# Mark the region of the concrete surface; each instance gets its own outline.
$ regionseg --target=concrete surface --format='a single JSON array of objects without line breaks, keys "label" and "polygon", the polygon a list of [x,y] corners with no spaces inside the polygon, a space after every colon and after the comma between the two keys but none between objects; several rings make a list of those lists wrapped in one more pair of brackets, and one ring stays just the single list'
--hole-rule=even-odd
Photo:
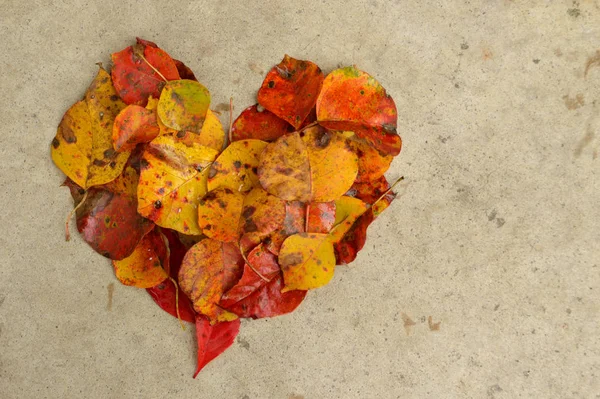
[{"label": "concrete surface", "polygon": [[[600,391],[599,299],[600,293],[600,183],[600,1],[512,1],[508,0],[438,1],[199,1],[193,2],[57,1],[53,2],[4,0],[0,4],[0,163],[1,167],[0,304],[0,398],[238,398],[597,398]],[[294,315],[268,320],[244,322],[237,343],[193,380],[195,360],[192,331],[181,332],[176,321],[153,305],[146,292],[119,285],[107,260],[94,253],[79,237],[67,243],[63,237],[63,221],[72,204],[66,189],[58,187],[64,177],[50,161],[49,144],[64,111],[81,96],[95,73],[98,60],[108,64],[109,54],[130,44],[136,35],[153,40],[175,57],[185,61],[212,91],[215,106],[234,96],[238,111],[251,104],[265,72],[286,54],[315,61],[327,72],[339,65],[355,64],[377,76],[397,102],[404,149],[387,176],[406,175],[398,200],[372,227],[366,248],[351,267],[339,268],[332,284],[314,292]],[[114,286],[113,306],[108,310],[108,290]]]}]

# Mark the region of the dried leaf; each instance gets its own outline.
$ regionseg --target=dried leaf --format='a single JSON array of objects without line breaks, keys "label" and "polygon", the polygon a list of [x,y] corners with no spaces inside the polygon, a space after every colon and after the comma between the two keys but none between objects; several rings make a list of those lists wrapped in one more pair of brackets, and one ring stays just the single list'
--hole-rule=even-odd
[{"label": "dried leaf", "polygon": [[130,154],[126,151],[118,153],[113,149],[112,138],[113,121],[125,105],[116,94],[108,73],[100,67],[97,76],[89,87],[83,100],[76,103],[67,111],[59,125],[56,137],[52,140],[51,151],[52,158],[57,167],[79,186],[85,189],[110,182],[120,175]]},{"label": "dried leaf", "polygon": [[136,104],[145,106],[149,96],[158,98],[167,80],[176,80],[180,79],[176,64],[168,54],[153,43],[138,38],[137,44],[126,48],[120,52],[112,54],[113,67],[112,72],[112,79],[118,94],[126,104]]},{"label": "dried leaf", "polygon": [[232,141],[236,141],[248,139],[256,139],[264,141],[273,141],[291,130],[291,126],[288,123],[271,112],[256,104],[244,110],[233,123],[231,133]]},{"label": "dried leaf", "polygon": [[269,194],[261,188],[257,187],[250,191],[244,199],[240,223],[240,234],[242,238],[257,243],[275,231],[281,228],[283,224],[285,216],[285,202],[274,196]]},{"label": "dried leaf", "polygon": [[208,319],[199,315],[196,319],[196,336],[198,348],[197,349],[197,368],[193,377],[195,378],[202,369],[211,361],[222,353],[232,345],[239,332],[240,324],[240,320],[238,319],[231,321],[222,322],[212,325]]},{"label": "dried leaf", "polygon": [[234,191],[228,188],[220,188],[206,194],[200,201],[198,207],[198,224],[201,231],[208,237],[224,242],[237,242],[239,231],[239,224],[243,206],[245,195],[237,191]]},{"label": "dried leaf", "polygon": [[210,94],[208,90],[197,81],[189,80],[175,80],[167,83],[162,90],[157,107],[157,114],[161,121],[166,127],[179,131],[188,131],[196,133],[200,133],[210,104]]},{"label": "dried leaf", "polygon": [[358,182],[366,182],[379,179],[389,168],[394,157],[391,155],[383,155],[369,144],[359,141],[351,140],[349,143],[353,151],[357,154],[358,162],[358,174],[356,180]]},{"label": "dried leaf", "polygon": [[191,299],[195,311],[209,317],[212,323],[220,321],[227,321],[234,320],[237,316],[219,307],[218,304],[224,292],[228,291],[241,278],[244,261],[237,247],[231,244],[207,238],[201,241],[191,248],[186,254],[179,273],[179,279],[181,290]]},{"label": "dried leaf", "polygon": [[300,233],[289,237],[285,240],[279,253],[279,263],[283,272],[285,284],[284,292],[295,290],[306,290],[320,287],[328,283],[334,275],[335,261],[335,257],[333,247],[326,234],[308,233]]},{"label": "dried leaf", "polygon": [[401,140],[396,132],[397,124],[397,113],[395,103],[378,81],[368,74],[353,67],[348,67],[335,70],[326,77],[323,83],[323,87],[316,104],[318,121],[323,126],[329,129],[355,132],[356,136],[365,141],[384,154],[397,155],[401,148]]},{"label": "dried leaf", "polygon": [[219,156],[212,165],[208,177],[208,190],[212,191],[220,187],[229,188],[234,191],[246,192],[259,185],[258,181],[257,172],[259,161],[259,156],[267,145],[267,143],[259,140],[242,140],[231,143]]},{"label": "dried leaf", "polygon": [[298,60],[285,55],[283,60],[269,71],[258,93],[258,102],[265,108],[298,129],[306,118],[315,104],[318,95],[323,84],[324,75],[317,65],[309,61]]},{"label": "dried leaf", "polygon": [[266,147],[261,156],[258,174],[262,186],[270,193],[288,201],[302,201],[327,202],[332,201],[344,194],[351,186],[357,175],[357,157],[349,148],[344,137],[334,132],[329,132],[318,125],[299,133],[295,132],[283,136]]},{"label": "dried leaf", "polygon": [[116,276],[122,284],[142,288],[148,288],[156,286],[168,278],[168,274],[169,262],[167,245],[159,232],[154,230],[144,236],[131,255],[125,259],[112,261]]},{"label": "dried leaf", "polygon": [[136,105],[129,105],[118,114],[114,122],[112,134],[113,146],[116,151],[133,150],[138,143],[146,143],[154,139],[159,133],[159,127],[157,123],[155,111]]},{"label": "dried leaf", "polygon": [[163,227],[173,229],[185,234],[194,235],[200,234],[200,229],[197,223],[197,206],[200,198],[207,192],[206,183],[208,171],[207,166],[215,159],[217,152],[211,148],[195,144],[187,146],[169,135],[161,135],[146,145],[141,164],[140,182],[138,186],[138,212]]}]

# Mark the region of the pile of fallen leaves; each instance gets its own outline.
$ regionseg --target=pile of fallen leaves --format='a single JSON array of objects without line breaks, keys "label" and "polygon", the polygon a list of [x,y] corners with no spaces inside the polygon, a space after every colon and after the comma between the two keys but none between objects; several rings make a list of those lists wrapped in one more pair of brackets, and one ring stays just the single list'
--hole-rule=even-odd
[{"label": "pile of fallen leaves", "polygon": [[111,73],[101,67],[85,95],[66,112],[51,143],[52,160],[67,176],[65,183],[74,199],[77,230],[94,250],[111,260],[117,277],[123,284],[146,289],[160,308],[185,322],[195,323],[198,346],[198,372],[233,343],[242,318],[272,317],[294,311],[309,291],[329,283],[337,266],[351,262],[365,243],[367,226],[395,199],[384,173],[401,148],[401,138],[396,134],[397,111],[393,100],[372,76],[354,67],[339,68],[326,76],[316,64],[287,56],[269,71],[258,93],[258,103],[244,110],[225,133],[216,111],[210,111],[210,93],[186,66],[149,41],[138,39],[136,44],[112,55]]}]

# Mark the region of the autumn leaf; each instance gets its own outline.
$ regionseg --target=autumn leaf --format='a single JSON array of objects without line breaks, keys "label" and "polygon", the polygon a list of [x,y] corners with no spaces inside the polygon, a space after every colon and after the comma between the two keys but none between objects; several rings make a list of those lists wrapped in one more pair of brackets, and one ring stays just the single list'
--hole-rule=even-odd
[{"label": "autumn leaf", "polygon": [[174,61],[180,77],[180,79],[191,80],[197,81],[197,79],[194,74],[192,70],[180,60],[174,59]]},{"label": "autumn leaf", "polygon": [[269,71],[263,82],[258,94],[258,102],[265,108],[298,129],[309,114],[314,105],[323,84],[324,75],[317,65],[309,61],[298,60],[286,55],[283,60]]},{"label": "autumn leaf", "polygon": [[76,205],[83,201],[82,205],[76,211],[77,228],[83,239],[98,253],[111,259],[118,260],[125,258],[131,254],[144,235],[154,228],[154,223],[144,218],[137,213],[137,186],[139,178],[135,158],[139,158],[135,153],[121,175],[111,182],[101,186],[95,186],[85,191],[68,178],[64,184],[69,188]]},{"label": "autumn leaf", "polygon": [[200,229],[197,223],[197,206],[200,199],[207,191],[206,181],[208,172],[208,166],[215,158],[217,153],[214,149],[196,144],[189,146],[177,141],[172,135],[161,135],[146,145],[141,164],[140,182],[138,186],[138,211],[141,215],[150,219],[160,226],[173,229],[185,234],[194,235],[200,234]]},{"label": "autumn leaf", "polygon": [[329,235],[329,240],[334,244],[340,241],[349,230],[358,218],[369,209],[368,205],[359,199],[347,196],[343,196],[335,201],[335,221],[334,226]]},{"label": "autumn leaf", "polygon": [[57,133],[51,144],[51,156],[57,167],[79,186],[85,189],[110,182],[120,175],[130,154],[126,151],[118,153],[113,149],[112,138],[113,121],[125,105],[116,94],[108,73],[100,66],[97,76],[87,90],[84,99],[74,104],[65,114],[58,127]]},{"label": "autumn leaf", "polygon": [[120,112],[115,119],[112,134],[113,146],[116,151],[133,150],[138,143],[146,143],[154,139],[159,133],[159,127],[157,123],[155,111],[136,105],[129,105]]},{"label": "autumn leaf", "polygon": [[153,230],[144,236],[131,255],[121,260],[113,260],[112,263],[115,271],[115,275],[122,284],[142,288],[148,288],[156,286],[168,278],[169,259],[167,245],[162,235],[157,230]]},{"label": "autumn leaf", "polygon": [[285,215],[282,228],[274,232],[268,237],[264,241],[267,249],[277,256],[281,247],[286,238],[294,234],[305,232],[305,225],[306,209],[305,204],[299,201],[287,201],[285,207]]},{"label": "autumn leaf", "polygon": [[259,156],[267,145],[267,143],[259,140],[240,140],[232,143],[220,154],[211,167],[208,176],[208,188],[210,192],[221,187],[230,189],[236,191],[246,192],[259,185],[257,170],[259,163]]},{"label": "autumn leaf", "polygon": [[366,182],[379,179],[389,168],[394,157],[391,155],[383,155],[377,150],[367,143],[360,141],[350,140],[349,143],[353,151],[357,155],[358,161],[358,173],[356,179],[357,182]]},{"label": "autumn leaf", "polygon": [[385,176],[382,176],[377,179],[367,182],[355,182],[345,195],[357,198],[368,204],[372,205],[372,209],[375,217],[382,213],[391,203],[395,197],[395,193],[390,191],[390,185]]},{"label": "autumn leaf", "polygon": [[306,295],[306,290],[295,290],[282,293],[283,285],[283,277],[275,255],[271,253],[261,244],[251,251],[247,257],[248,262],[244,267],[244,272],[240,281],[221,298],[220,306],[225,308],[241,317],[248,318],[255,318],[272,317],[288,313],[296,309]]},{"label": "autumn leaf", "polygon": [[168,240],[169,252],[169,275],[172,279],[167,279],[155,286],[147,289],[147,291],[157,305],[172,316],[191,323],[195,323],[196,314],[192,307],[190,300],[172,280],[177,280],[182,261],[185,255],[187,248],[181,243],[177,234],[171,230],[166,229],[162,229],[161,232]]},{"label": "autumn leaf", "polygon": [[174,61],[166,52],[159,48],[155,44],[138,38],[136,44],[112,55],[113,68],[111,75],[117,92],[126,104],[135,104],[145,106],[149,96],[158,98],[167,80],[176,80],[181,79]]},{"label": "autumn leaf", "polygon": [[248,139],[256,139],[264,141],[273,141],[291,130],[291,126],[285,121],[263,107],[257,104],[245,109],[232,124],[232,129],[231,133],[232,141],[236,141]]},{"label": "autumn leaf", "polygon": [[196,133],[200,133],[210,104],[210,94],[208,90],[197,81],[189,80],[175,80],[166,83],[161,93],[157,107],[157,114],[161,121],[166,127],[179,131],[188,131]]},{"label": "autumn leaf", "polygon": [[240,324],[240,319],[213,324],[205,317],[199,315],[196,319],[196,336],[198,348],[197,349],[197,368],[193,377],[195,378],[202,369],[210,362],[231,346],[239,332]]},{"label": "autumn leaf", "polygon": [[225,143],[225,133],[219,119],[213,111],[207,110],[206,117],[200,133],[188,132],[174,132],[176,139],[189,146],[194,143],[206,146],[214,149],[220,153]]},{"label": "autumn leaf", "polygon": [[393,100],[379,82],[370,75],[353,67],[347,67],[332,71],[325,79],[316,104],[317,118],[319,123],[328,129],[346,131],[353,131],[357,137],[365,141],[384,154],[397,155],[401,148],[401,140],[396,131],[397,125],[397,110]]},{"label": "autumn leaf", "polygon": [[288,237],[284,242],[279,253],[279,263],[283,272],[285,287],[282,292],[294,290],[305,290],[317,288],[327,284],[334,275],[335,263],[335,257],[333,247],[326,234],[308,233],[300,233]]},{"label": "autumn leaf", "polygon": [[239,224],[243,206],[245,195],[237,191],[234,191],[228,188],[220,188],[216,190],[208,192],[200,201],[198,207],[198,224],[201,231],[208,237],[224,242],[237,242],[239,231]]},{"label": "autumn leaf", "polygon": [[304,205],[308,207],[308,221],[306,224],[307,228],[305,232],[310,233],[328,233],[334,225],[336,218],[336,207],[337,201],[333,201],[329,202],[314,202]]},{"label": "autumn leaf", "polygon": [[295,132],[285,135],[267,146],[261,155],[258,174],[261,185],[270,193],[288,201],[302,201],[327,202],[332,201],[344,194],[351,186],[356,177],[358,168],[356,155],[350,150],[344,137],[335,132],[330,132],[319,126],[314,126],[302,132]]},{"label": "autumn leaf", "polygon": [[250,191],[244,199],[240,223],[240,232],[242,247],[245,252],[248,248],[244,241],[254,244],[258,243],[275,231],[281,228],[283,224],[285,216],[285,202],[278,198],[269,194],[261,188],[257,187]]},{"label": "autumn leaf", "polygon": [[186,254],[179,273],[179,281],[181,289],[191,299],[195,311],[209,317],[212,323],[236,319],[236,315],[221,308],[218,304],[223,294],[227,291],[242,277],[244,261],[237,247],[233,245],[208,238],[206,238],[191,248]]}]

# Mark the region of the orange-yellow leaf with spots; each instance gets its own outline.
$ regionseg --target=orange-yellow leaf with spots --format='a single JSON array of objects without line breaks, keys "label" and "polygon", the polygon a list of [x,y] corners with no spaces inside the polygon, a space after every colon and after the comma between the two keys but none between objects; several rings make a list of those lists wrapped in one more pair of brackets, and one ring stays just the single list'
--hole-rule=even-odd
[{"label": "orange-yellow leaf with spots", "polygon": [[114,122],[112,136],[114,149],[117,151],[132,150],[137,144],[149,142],[159,134],[159,127],[157,123],[155,111],[136,105],[127,105],[117,116]]},{"label": "orange-yellow leaf with spots", "polygon": [[183,79],[185,80],[176,80],[167,82],[162,90],[157,107],[157,114],[161,121],[166,127],[180,131],[188,131],[200,133],[210,104],[210,93],[203,85],[196,81]]},{"label": "orange-yellow leaf with spots", "polygon": [[160,135],[147,145],[142,156],[140,178],[137,191],[138,199],[138,212],[162,227],[173,229],[188,235],[197,235],[201,233],[200,229],[197,223],[197,208],[199,200],[207,193],[206,181],[210,163],[216,158],[217,151],[211,148],[196,144],[189,146],[177,141],[172,135]]},{"label": "orange-yellow leaf with spots", "polygon": [[116,117],[125,106],[114,89],[110,76],[101,66],[97,75],[87,90],[84,99],[74,104],[65,114],[59,125],[57,133],[51,144],[51,156],[57,167],[79,186],[85,189],[110,182],[120,175],[130,154],[128,151],[116,152],[113,147],[112,137],[113,123]]},{"label": "orange-yellow leaf with spots", "polygon": [[157,285],[168,278],[168,274],[169,262],[167,246],[163,237],[157,230],[153,230],[145,235],[134,250],[132,254],[126,258],[112,261],[116,276],[123,285],[134,286],[140,288],[149,288]]},{"label": "orange-yellow leaf with spots", "polygon": [[358,174],[356,180],[358,182],[366,182],[375,180],[381,177],[389,168],[394,157],[391,155],[383,155],[372,146],[362,141],[349,140],[349,143],[351,148],[358,158]]},{"label": "orange-yellow leaf with spots", "polygon": [[195,245],[185,254],[179,273],[179,281],[181,290],[189,297],[193,304],[194,310],[209,317],[211,323],[234,320],[238,316],[223,309],[217,305],[225,292],[229,291],[242,277],[244,261],[237,247],[232,244],[206,238]]},{"label": "orange-yellow leaf with spots", "polygon": [[285,202],[278,198],[268,193],[260,187],[256,187],[248,193],[244,199],[240,222],[240,234],[243,241],[256,244],[272,233],[282,228],[286,213]]},{"label": "orange-yellow leaf with spots", "polygon": [[278,260],[283,272],[285,287],[282,292],[294,290],[305,290],[317,288],[327,284],[333,278],[336,260],[332,243],[328,239],[328,234],[310,233],[300,233],[288,237],[284,242],[280,250]]},{"label": "orange-yellow leaf with spots", "polygon": [[294,132],[283,136],[266,147],[261,156],[258,174],[262,186],[270,193],[288,201],[302,201],[327,202],[332,201],[341,196],[351,187],[356,177],[358,169],[358,162],[357,157],[348,146],[347,139],[335,132],[330,132],[319,126],[313,126],[301,132]]},{"label": "orange-yellow leaf with spots", "polygon": [[245,195],[237,191],[232,190],[228,188],[220,188],[216,190],[208,192],[200,201],[198,207],[198,224],[203,234],[211,238],[224,242],[236,242],[239,234],[239,223],[242,211]]},{"label": "orange-yellow leaf with spots", "polygon": [[208,177],[208,189],[211,191],[220,187],[226,187],[236,191],[246,192],[259,185],[257,173],[257,169],[259,164],[259,157],[268,143],[259,140],[249,139],[247,140],[242,140],[231,143],[218,157],[212,165]]},{"label": "orange-yellow leaf with spots", "polygon": [[334,225],[329,234],[329,240],[333,243],[339,242],[350,229],[356,220],[365,212],[369,209],[369,205],[368,205],[359,199],[347,196],[343,196],[335,201],[335,220]]},{"label": "orange-yellow leaf with spots", "polygon": [[190,131],[184,132],[175,132],[177,139],[189,145],[195,143],[209,147],[221,152],[222,149],[225,142],[225,132],[219,119],[213,111],[208,110],[206,114],[206,118],[199,134]]}]

